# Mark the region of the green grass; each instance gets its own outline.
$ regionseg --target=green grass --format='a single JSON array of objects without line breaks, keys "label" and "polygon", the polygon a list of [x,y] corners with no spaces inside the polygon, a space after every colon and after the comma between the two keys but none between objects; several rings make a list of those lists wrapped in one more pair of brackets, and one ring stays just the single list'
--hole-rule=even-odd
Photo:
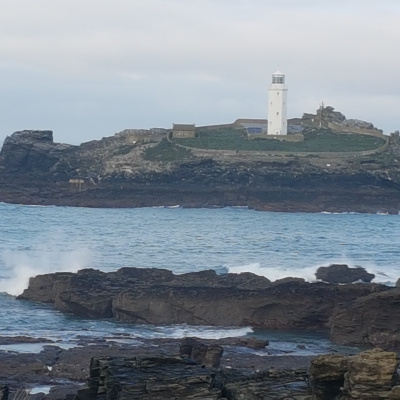
[{"label": "green grass", "polygon": [[160,142],[156,146],[147,148],[144,154],[144,159],[151,161],[161,161],[166,162],[179,161],[186,160],[191,158],[191,151],[177,146],[164,139]]},{"label": "green grass", "polygon": [[249,141],[244,130],[228,127],[212,130],[199,130],[195,133],[199,136],[195,138],[179,139],[173,139],[175,143],[190,147],[204,149],[227,150],[268,151],[303,152],[349,152],[371,150],[380,147],[385,143],[384,139],[368,135],[354,134],[338,134],[327,131],[316,132],[305,134],[305,140],[301,142],[287,142],[271,139],[257,138]]}]

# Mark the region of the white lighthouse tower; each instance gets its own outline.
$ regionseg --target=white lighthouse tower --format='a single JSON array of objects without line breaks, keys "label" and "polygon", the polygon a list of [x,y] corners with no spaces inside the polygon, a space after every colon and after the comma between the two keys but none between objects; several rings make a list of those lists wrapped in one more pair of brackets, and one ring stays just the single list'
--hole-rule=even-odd
[{"label": "white lighthouse tower", "polygon": [[268,129],[267,131],[268,135],[287,135],[287,88],[285,84],[285,75],[279,70],[272,75],[272,83],[269,90],[268,122]]}]

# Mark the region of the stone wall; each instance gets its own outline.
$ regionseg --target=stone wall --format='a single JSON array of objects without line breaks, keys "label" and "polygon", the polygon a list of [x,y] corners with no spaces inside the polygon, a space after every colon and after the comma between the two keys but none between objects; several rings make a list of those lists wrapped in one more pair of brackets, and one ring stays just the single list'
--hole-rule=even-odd
[{"label": "stone wall", "polygon": [[220,150],[200,149],[182,145],[174,142],[176,146],[184,148],[191,151],[194,156],[201,157],[228,158],[234,161],[242,159],[245,157],[250,157],[254,160],[258,158],[263,160],[267,157],[307,157],[312,156],[324,158],[349,158],[367,156],[384,152],[389,147],[389,137],[379,135],[386,140],[384,145],[376,149],[354,152],[301,152],[269,151],[257,151],[235,150]]}]

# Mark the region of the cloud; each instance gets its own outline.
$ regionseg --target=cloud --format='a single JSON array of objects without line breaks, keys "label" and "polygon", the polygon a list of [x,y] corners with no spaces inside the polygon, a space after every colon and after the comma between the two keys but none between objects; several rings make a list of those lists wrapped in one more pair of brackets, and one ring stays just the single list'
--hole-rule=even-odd
[{"label": "cloud", "polygon": [[77,143],[110,135],[121,129],[160,126],[168,127],[175,121],[200,124],[229,122],[239,117],[266,117],[267,92],[271,74],[279,66],[286,74],[289,87],[289,116],[296,116],[315,110],[322,99],[334,102],[333,106],[351,118],[365,118],[386,131],[398,129],[397,109],[400,104],[400,81],[397,77],[398,54],[400,4],[394,0],[376,2],[371,0],[339,1],[329,3],[312,0],[305,1],[227,0],[87,0],[3,0],[0,18],[0,105],[3,111],[0,123],[0,139],[16,130],[32,128],[54,129],[56,141]]}]

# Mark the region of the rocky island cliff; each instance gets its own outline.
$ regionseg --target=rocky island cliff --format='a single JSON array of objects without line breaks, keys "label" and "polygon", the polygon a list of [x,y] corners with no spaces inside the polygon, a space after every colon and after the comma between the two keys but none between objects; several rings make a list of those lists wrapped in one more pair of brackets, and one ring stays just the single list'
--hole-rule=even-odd
[{"label": "rocky island cliff", "polygon": [[[261,146],[268,142],[272,150],[279,141],[260,138],[251,139],[252,151],[235,148],[233,137],[247,137],[244,128],[235,124],[203,129],[204,137],[188,146],[184,139],[171,140],[169,129],[126,130],[109,137],[75,146],[53,142],[53,131],[19,131],[6,138],[0,153],[0,201],[12,203],[101,207],[131,207],[180,205],[186,207],[204,207],[245,206],[259,210],[316,212],[321,211],[389,212],[398,213],[400,206],[400,147],[397,135],[383,136],[375,129],[358,122],[350,122],[331,111],[325,127],[306,126],[312,118],[308,115],[302,119],[304,139],[300,146],[296,143],[286,151],[266,150]],[[220,140],[218,149],[205,148],[204,139],[210,137],[227,139],[226,150]],[[362,139],[368,136],[368,151],[362,150]],[[332,139],[332,152],[325,144]],[[302,151],[308,146],[313,151]]]}]

